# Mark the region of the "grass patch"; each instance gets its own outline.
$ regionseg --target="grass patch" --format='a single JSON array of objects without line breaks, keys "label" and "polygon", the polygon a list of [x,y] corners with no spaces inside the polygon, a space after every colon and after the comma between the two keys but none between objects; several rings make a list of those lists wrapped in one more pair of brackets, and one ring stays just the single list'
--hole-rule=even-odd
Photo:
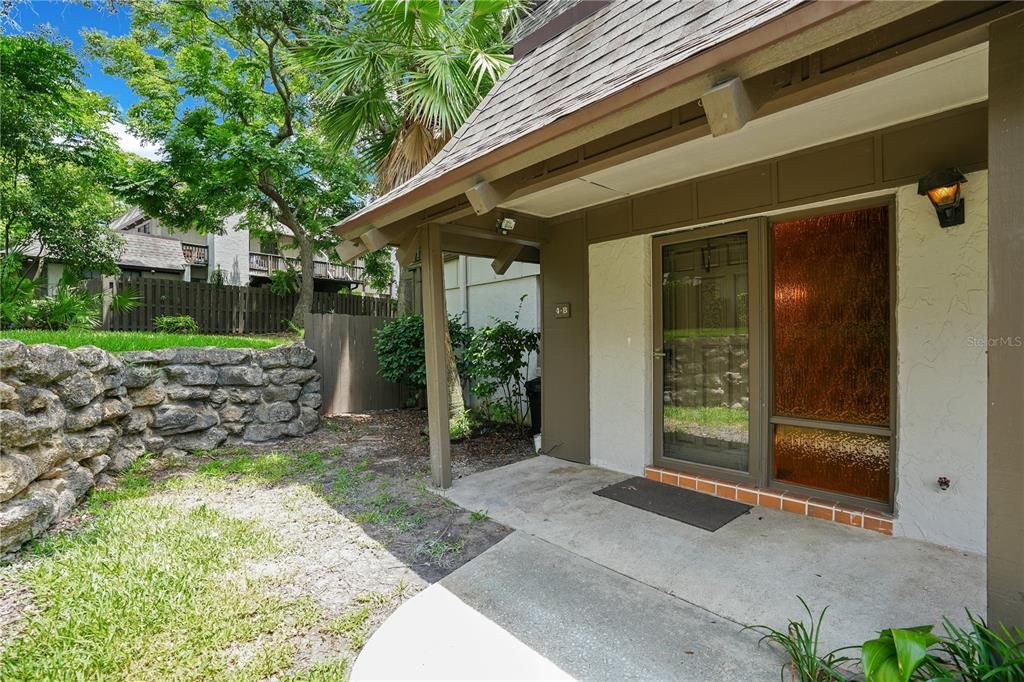
[{"label": "grass patch", "polygon": [[726,407],[682,407],[665,405],[664,410],[664,419],[690,424],[696,424],[706,426],[733,426],[746,425],[749,420],[749,413],[745,410]]},{"label": "grass patch", "polygon": [[83,330],[54,331],[42,330],[5,330],[0,333],[0,338],[19,340],[27,344],[47,343],[72,348],[87,345],[92,345],[111,352],[147,350],[181,347],[203,347],[212,346],[226,348],[245,348],[266,349],[290,342],[291,338],[280,336],[259,337],[177,334],[150,332],[130,332]]},{"label": "grass patch", "polygon": [[345,637],[351,650],[356,653],[363,648],[369,635],[371,619],[374,614],[381,612],[403,596],[406,588],[404,584],[400,584],[395,589],[388,592],[376,592],[359,595],[355,600],[356,607],[352,609],[339,618],[328,624],[324,629],[326,633]]},{"label": "grass patch", "polygon": [[325,661],[315,664],[307,669],[283,678],[284,682],[343,682],[347,679],[348,667],[348,661],[345,659],[335,659],[337,660]]},{"label": "grass patch", "polygon": [[442,559],[449,555],[461,552],[465,545],[465,541],[461,539],[457,541],[449,540],[445,538],[434,538],[426,541],[423,546],[423,553],[427,554],[435,559]]},{"label": "grass patch", "polygon": [[[76,534],[51,534],[30,544],[24,555],[34,560],[13,570],[16,581],[30,588],[41,611],[28,620],[22,633],[0,653],[0,679],[82,680],[87,679],[159,680],[262,679],[290,669],[295,648],[277,635],[292,628],[311,627],[321,615],[312,599],[283,599],[270,592],[265,582],[245,580],[236,571],[246,562],[274,555],[279,549],[275,539],[252,522],[236,520],[203,505],[187,510],[144,498],[158,488],[145,473],[142,459],[120,477],[118,486],[89,495],[90,523]],[[336,664],[296,679],[340,680]],[[250,649],[250,656],[239,657],[238,649]]]},{"label": "grass patch", "polygon": [[254,456],[243,450],[231,450],[227,451],[213,451],[206,455],[213,458],[199,467],[196,473],[200,476],[215,478],[236,477],[244,481],[255,482],[276,483],[287,477],[308,474],[323,474],[326,470],[326,465],[321,454],[316,452],[304,452],[293,455],[273,452]]},{"label": "grass patch", "polygon": [[489,520],[489,513],[485,510],[479,510],[471,512],[470,517],[469,525],[471,526],[477,523]]}]

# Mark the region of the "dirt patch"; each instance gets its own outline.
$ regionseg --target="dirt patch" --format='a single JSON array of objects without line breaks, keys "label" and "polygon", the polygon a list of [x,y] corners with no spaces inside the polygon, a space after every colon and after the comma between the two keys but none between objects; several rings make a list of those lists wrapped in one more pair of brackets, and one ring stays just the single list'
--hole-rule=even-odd
[{"label": "dirt patch", "polygon": [[[267,634],[266,641],[279,645],[284,641],[294,656],[287,671],[302,670],[321,662],[346,658],[351,662],[372,632],[402,601],[464,564],[506,536],[511,530],[488,519],[485,510],[466,510],[429,490],[429,445],[421,433],[426,421],[424,411],[401,411],[326,419],[318,432],[286,442],[218,451],[175,459],[149,460],[144,471],[152,481],[152,490],[145,499],[186,509],[205,506],[239,519],[252,521],[275,536],[284,549],[249,565],[235,579],[265,586],[291,601],[310,603],[309,613],[299,614],[286,631]],[[497,428],[490,433],[451,447],[454,478],[518,461],[533,454],[530,436]],[[0,624],[13,632],[31,604],[31,596],[17,587],[17,563],[0,572],[0,579],[7,575],[0,603]],[[61,532],[71,534],[88,525],[87,513],[81,511],[71,516]],[[243,662],[256,655],[265,642],[257,641],[241,646],[232,656]]]}]

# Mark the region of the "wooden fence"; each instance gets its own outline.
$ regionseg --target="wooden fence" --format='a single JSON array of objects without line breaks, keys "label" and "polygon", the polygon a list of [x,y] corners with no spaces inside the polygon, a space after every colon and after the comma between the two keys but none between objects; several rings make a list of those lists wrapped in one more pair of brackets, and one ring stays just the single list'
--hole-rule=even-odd
[{"label": "wooden fence", "polygon": [[[170,315],[191,315],[203,333],[257,334],[281,332],[287,329],[286,321],[291,318],[299,294],[278,296],[268,288],[241,287],[166,279],[109,279],[91,280],[87,285],[91,292],[104,291],[104,308],[101,328],[108,330],[138,331],[153,330],[155,317]],[[359,316],[391,317],[394,313],[395,303],[391,299],[315,291],[311,310],[318,314],[332,313]],[[136,291],[141,303],[132,311],[116,311],[110,305],[112,294],[128,290]]]},{"label": "wooden fence", "polygon": [[375,331],[388,321],[388,317],[360,316],[341,314],[310,314],[306,316],[304,338],[306,345],[316,353],[318,370],[321,374],[322,414],[328,416],[402,407],[402,393],[398,385],[387,381],[379,376],[373,336]]}]

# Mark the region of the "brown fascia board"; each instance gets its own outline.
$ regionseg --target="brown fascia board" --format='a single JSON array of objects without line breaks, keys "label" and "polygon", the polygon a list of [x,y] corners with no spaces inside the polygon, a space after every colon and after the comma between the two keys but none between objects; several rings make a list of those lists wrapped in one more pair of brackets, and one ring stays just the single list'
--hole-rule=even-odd
[{"label": "brown fascia board", "polygon": [[759,51],[859,6],[874,5],[905,15],[928,7],[935,2],[873,3],[868,0],[840,0],[833,2],[811,2],[665,70],[657,73],[615,94],[594,103],[420,185],[386,203],[369,207],[363,212],[333,226],[346,239],[356,239],[371,227],[383,227],[458,195],[480,180],[485,171],[531,152],[533,156],[544,158],[543,147],[557,142],[561,137],[619,114],[666,90],[705,75],[721,65]]}]

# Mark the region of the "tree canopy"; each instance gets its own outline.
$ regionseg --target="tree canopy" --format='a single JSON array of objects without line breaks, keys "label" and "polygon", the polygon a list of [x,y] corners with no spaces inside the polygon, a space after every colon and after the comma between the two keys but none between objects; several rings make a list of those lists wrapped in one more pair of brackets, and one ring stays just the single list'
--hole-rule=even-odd
[{"label": "tree canopy", "polygon": [[5,251],[23,247],[32,258],[44,249],[50,258],[65,262],[73,272],[100,271],[106,273],[116,272],[121,241],[106,225],[120,207],[107,190],[123,166],[124,158],[107,127],[115,114],[111,102],[83,86],[80,66],[69,45],[47,34],[0,35],[0,181],[0,217]]},{"label": "tree canopy", "polygon": [[[272,232],[275,222],[287,228],[299,246],[303,272],[311,273],[314,252],[331,252],[339,240],[329,227],[356,209],[367,191],[369,180],[352,157],[324,137],[312,121],[310,81],[300,70],[288,68],[289,52],[306,41],[309,34],[346,20],[348,7],[341,1],[315,0],[133,0],[131,33],[114,38],[95,31],[86,34],[88,52],[100,60],[108,73],[123,78],[140,98],[126,113],[131,127],[145,138],[162,143],[167,158],[160,161],[133,160],[119,189],[126,197],[173,228],[217,232],[229,215],[243,213],[242,225],[260,233]],[[313,279],[302,277],[302,290],[292,321],[299,325],[312,300]]]}]

